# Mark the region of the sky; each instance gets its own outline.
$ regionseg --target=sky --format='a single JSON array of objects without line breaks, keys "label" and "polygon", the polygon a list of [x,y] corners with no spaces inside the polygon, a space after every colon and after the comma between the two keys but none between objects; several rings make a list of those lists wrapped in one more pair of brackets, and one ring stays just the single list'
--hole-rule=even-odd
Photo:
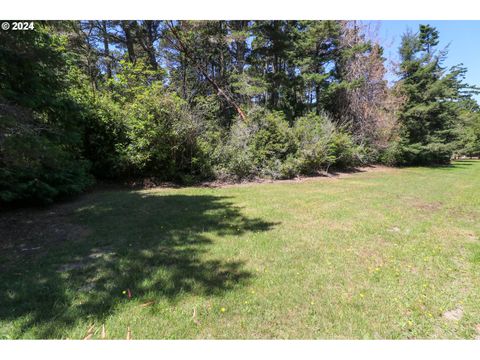
[{"label": "sky", "polygon": [[[370,21],[371,28],[375,29],[381,43],[385,49],[384,54],[386,58],[396,61],[398,60],[398,49],[400,45],[402,35],[408,28],[414,32],[418,31],[419,24],[429,24],[437,28],[439,32],[440,41],[438,49],[442,49],[448,46],[448,55],[444,64],[448,67],[462,63],[468,69],[465,80],[468,84],[480,86],[480,21],[452,20],[435,21],[423,20],[416,21],[410,20],[406,21],[398,20],[383,20],[379,21]],[[395,75],[389,74],[389,80],[393,79]],[[476,99],[480,102],[480,95],[476,95]]]}]

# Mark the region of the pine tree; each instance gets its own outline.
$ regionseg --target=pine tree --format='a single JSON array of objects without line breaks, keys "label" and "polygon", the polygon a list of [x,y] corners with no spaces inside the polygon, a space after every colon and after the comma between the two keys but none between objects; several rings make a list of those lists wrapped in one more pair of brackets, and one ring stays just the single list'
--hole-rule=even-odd
[{"label": "pine tree", "polygon": [[446,50],[436,51],[439,40],[438,30],[428,25],[421,25],[417,34],[409,32],[403,35],[400,51],[401,60],[400,69],[401,80],[398,85],[401,92],[406,97],[406,101],[399,113],[399,118],[401,125],[401,137],[398,162],[405,164],[444,164],[449,162],[453,151],[452,143],[454,139],[454,127],[458,112],[457,102],[462,96],[461,91],[464,87],[460,79],[466,70],[460,67],[454,67],[448,70],[443,67],[443,62],[447,54]]}]

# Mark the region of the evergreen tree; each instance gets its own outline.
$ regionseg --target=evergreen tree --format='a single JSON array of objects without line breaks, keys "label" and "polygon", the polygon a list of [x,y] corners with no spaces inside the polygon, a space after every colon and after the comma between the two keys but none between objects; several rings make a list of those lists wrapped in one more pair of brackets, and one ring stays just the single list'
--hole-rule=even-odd
[{"label": "evergreen tree", "polygon": [[334,70],[334,65],[339,53],[339,41],[341,29],[341,24],[337,21],[301,21],[300,24],[302,33],[296,47],[296,57],[298,66],[302,77],[304,88],[304,101],[306,109],[314,110],[318,116],[324,109],[329,96],[330,85],[336,81],[337,77]]},{"label": "evergreen tree", "polygon": [[449,162],[453,151],[454,130],[455,122],[458,116],[458,108],[456,103],[462,96],[461,90],[465,87],[460,80],[466,69],[457,66],[448,70],[442,67],[447,51],[436,51],[434,47],[438,45],[438,33],[436,29],[428,25],[422,25],[416,35],[410,32],[403,35],[400,51],[401,58],[400,71],[401,80],[398,85],[401,92],[407,98],[399,114],[399,118],[401,125],[401,137],[398,161],[404,164],[444,164]]},{"label": "evergreen tree", "polygon": [[459,115],[455,130],[456,139],[455,144],[455,155],[457,156],[480,157],[480,107],[478,103],[470,97],[459,102]]}]

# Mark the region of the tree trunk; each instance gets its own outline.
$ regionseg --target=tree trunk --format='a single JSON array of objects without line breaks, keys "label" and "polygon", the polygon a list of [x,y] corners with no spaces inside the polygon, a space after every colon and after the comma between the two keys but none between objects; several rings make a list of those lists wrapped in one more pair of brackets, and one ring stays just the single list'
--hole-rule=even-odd
[{"label": "tree trunk", "polygon": [[147,53],[150,65],[151,65],[152,69],[157,70],[158,68],[158,64],[156,58],[154,43],[156,38],[156,27],[154,21],[150,20],[145,20],[144,23],[146,30],[146,36],[144,46],[144,48]]},{"label": "tree trunk", "polygon": [[112,78],[112,70],[110,54],[109,47],[109,42],[107,25],[107,21],[101,21],[101,25],[103,41],[104,51],[104,55],[106,66],[107,78],[110,79]]},{"label": "tree trunk", "polygon": [[125,44],[126,46],[129,59],[132,63],[134,63],[136,59],[133,41],[132,26],[132,22],[128,21],[122,21],[121,24],[122,30],[124,31],[125,39]]}]

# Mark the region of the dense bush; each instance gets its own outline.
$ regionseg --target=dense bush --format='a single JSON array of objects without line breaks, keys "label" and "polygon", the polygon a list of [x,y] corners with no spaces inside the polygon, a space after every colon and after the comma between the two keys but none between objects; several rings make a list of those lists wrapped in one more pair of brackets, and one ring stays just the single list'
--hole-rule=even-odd
[{"label": "dense bush", "polygon": [[471,157],[480,156],[480,108],[478,104],[473,101],[466,100],[460,103],[460,113],[459,120],[455,128],[455,151],[454,149],[455,156],[464,156]]},{"label": "dense bush", "polygon": [[311,174],[326,169],[336,161],[333,146],[333,141],[335,136],[336,130],[334,125],[326,115],[318,116],[311,113],[298,119],[294,126],[294,133],[297,146],[297,152],[295,158],[297,160],[298,172],[305,174]]},{"label": "dense bush", "polygon": [[217,168],[217,177],[240,179],[252,177],[287,178],[302,174],[313,174],[328,170],[330,166],[345,167],[355,166],[361,163],[362,149],[355,144],[351,136],[331,121],[327,115],[318,116],[312,113],[297,120],[291,128],[282,114],[277,112],[271,113],[261,110],[257,110],[250,113],[248,122],[238,122],[232,127],[229,138],[219,154],[221,166]]},{"label": "dense bush", "polygon": [[31,201],[47,203],[61,196],[79,193],[92,183],[93,179],[89,174],[88,162],[75,157],[61,145],[49,140],[47,136],[33,132],[27,132],[8,135],[1,145],[2,157],[0,164],[0,200],[4,202],[20,202]]},{"label": "dense bush", "polygon": [[282,164],[290,153],[291,155],[295,150],[295,146],[290,127],[283,114],[279,112],[267,113],[258,112],[249,117],[250,126],[254,129],[249,148],[257,175],[263,177],[267,177],[276,179],[286,177],[282,172]]},{"label": "dense bush", "polygon": [[184,182],[189,182],[210,177],[211,173],[208,152],[213,151],[214,138],[219,134],[210,125],[212,116],[208,113],[214,105],[207,99],[197,99],[197,104],[191,107],[176,94],[165,89],[161,81],[156,80],[150,82],[151,71],[139,62],[135,67],[125,65],[123,76],[109,82],[111,89],[109,93],[96,98],[88,118],[85,137],[87,158],[91,159],[93,172],[99,178],[113,179],[151,177],[160,180],[170,180]]},{"label": "dense bush", "polygon": [[16,32],[1,32],[0,38],[0,133],[0,202],[22,202],[26,201],[49,202],[60,196],[77,193],[85,189],[93,181],[88,171],[89,164],[82,156],[82,125],[81,109],[68,93],[68,75],[69,65],[62,38],[49,35],[46,30],[42,28],[24,33]]},{"label": "dense bush", "polygon": [[299,168],[298,171],[303,174],[311,174],[327,170],[333,165],[339,168],[351,167],[362,163],[362,148],[355,144],[352,137],[340,126],[334,124],[326,114],[320,115],[310,114],[297,120],[294,127],[294,131],[297,143],[297,152],[296,157]]},{"label": "dense bush", "polygon": [[248,114],[247,122],[238,120],[231,128],[227,140],[221,145],[217,152],[217,158],[218,164],[215,168],[216,176],[223,179],[242,179],[256,177],[283,178],[282,165],[288,156],[294,152],[295,146],[291,130],[282,113],[276,112],[272,113],[260,108],[253,108]]},{"label": "dense bush", "polygon": [[431,142],[426,144],[422,144],[418,143],[414,144],[406,144],[400,143],[399,149],[395,163],[399,165],[430,165],[432,164],[441,165],[449,163],[453,152],[452,144],[447,144],[440,142]]},{"label": "dense bush", "polygon": [[94,102],[86,106],[85,117],[84,144],[84,151],[85,157],[89,159],[91,163],[91,171],[94,176],[101,179],[114,179],[122,177],[127,173],[127,167],[126,162],[121,151],[127,142],[126,128],[124,112],[121,106],[115,102],[107,95],[97,97]]},{"label": "dense bush", "polygon": [[193,113],[189,112],[184,101],[175,94],[166,92],[159,86],[153,86],[137,96],[133,102],[127,106],[125,123],[128,144],[121,150],[133,175],[147,175],[156,176],[163,179],[173,179],[180,180],[181,175],[192,174],[197,174],[199,170],[196,166],[195,160],[198,150],[197,141],[201,128],[198,120]]}]

